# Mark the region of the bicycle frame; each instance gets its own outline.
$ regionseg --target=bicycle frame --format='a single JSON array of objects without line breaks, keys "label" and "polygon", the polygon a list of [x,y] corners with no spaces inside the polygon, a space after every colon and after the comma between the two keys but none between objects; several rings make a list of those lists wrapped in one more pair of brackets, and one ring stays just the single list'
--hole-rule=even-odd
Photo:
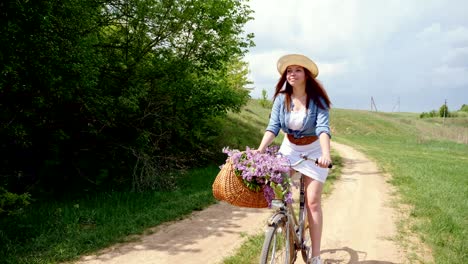
[{"label": "bicycle frame", "polygon": [[[280,237],[284,238],[285,254],[284,253],[286,263],[293,263],[297,257],[297,251],[301,250],[303,261],[307,261],[308,256],[311,249],[308,243],[303,239],[309,234],[305,234],[305,232],[309,232],[309,228],[307,220],[307,214],[305,208],[305,192],[304,175],[300,173],[299,214],[299,220],[296,215],[292,204],[287,204],[284,200],[278,199],[272,201],[271,207],[277,209],[268,220],[268,225],[262,251],[260,263],[275,263],[274,261],[276,253],[276,236],[284,231],[285,233]],[[315,164],[318,164],[318,159],[309,158],[306,154],[302,154],[301,159],[293,164],[288,164],[292,168],[307,160],[315,160]],[[330,168],[334,165],[329,164],[328,168]]]},{"label": "bicycle frame", "polygon": [[268,225],[271,226],[275,224],[280,219],[288,223],[288,230],[289,234],[293,234],[292,237],[294,238],[292,242],[294,243],[294,251],[303,250],[307,252],[309,249],[305,247],[303,239],[304,228],[304,224],[307,219],[305,219],[306,215],[305,210],[305,194],[304,177],[301,173],[300,180],[299,207],[299,218],[296,217],[294,206],[291,204],[287,204],[282,200],[274,200],[272,203],[272,208],[277,208],[276,212],[272,215],[268,221]]}]

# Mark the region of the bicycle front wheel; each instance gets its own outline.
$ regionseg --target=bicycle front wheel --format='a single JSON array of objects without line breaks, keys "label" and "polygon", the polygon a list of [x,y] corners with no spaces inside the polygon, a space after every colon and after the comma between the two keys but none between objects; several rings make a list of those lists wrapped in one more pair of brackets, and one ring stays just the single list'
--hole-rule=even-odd
[{"label": "bicycle front wheel", "polygon": [[311,254],[309,253],[312,249],[311,246],[311,241],[310,232],[309,228],[310,228],[308,221],[307,214],[305,213],[304,221],[302,226],[302,230],[301,234],[302,236],[301,240],[302,244],[301,249],[302,257],[305,263],[307,263],[308,257]]},{"label": "bicycle front wheel", "polygon": [[272,225],[267,227],[267,229],[263,246],[260,260],[260,264],[287,264],[291,263],[291,241],[291,237],[290,230],[288,227],[288,223],[280,220]]}]

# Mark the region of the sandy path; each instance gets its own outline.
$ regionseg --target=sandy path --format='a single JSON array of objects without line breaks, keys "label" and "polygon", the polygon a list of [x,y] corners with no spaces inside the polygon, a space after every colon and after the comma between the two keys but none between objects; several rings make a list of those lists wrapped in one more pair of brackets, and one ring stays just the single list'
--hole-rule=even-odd
[{"label": "sandy path", "polygon": [[324,218],[324,226],[322,242],[322,257],[328,260],[327,263],[405,263],[403,254],[392,240],[396,235],[396,218],[398,214],[390,207],[392,187],[387,183],[385,178],[379,170],[376,164],[368,159],[361,153],[348,146],[334,143],[333,148],[337,150],[344,159],[344,166],[341,179],[336,184],[333,193],[323,202]]},{"label": "sandy path", "polygon": [[[394,221],[397,215],[389,205],[391,198],[390,194],[391,188],[385,181],[385,177],[380,173],[375,163],[371,162],[361,153],[345,145],[333,143],[333,147],[340,153],[344,160],[343,177],[336,183],[334,191],[323,203],[325,225],[323,230],[322,249],[322,258],[328,263],[371,263],[380,264],[405,263],[402,253],[391,239],[395,234],[396,230]],[[158,227],[153,234],[145,236],[135,242],[113,246],[95,255],[85,256],[77,263],[82,264],[96,264],[100,263],[171,264],[175,263],[212,264],[219,263],[225,257],[231,255],[241,244],[245,238],[244,234],[255,234],[264,230],[265,221],[272,212],[268,209],[250,209],[233,207],[224,203],[219,203],[199,212],[195,212],[187,219]],[[297,263],[303,263],[299,253]]]}]

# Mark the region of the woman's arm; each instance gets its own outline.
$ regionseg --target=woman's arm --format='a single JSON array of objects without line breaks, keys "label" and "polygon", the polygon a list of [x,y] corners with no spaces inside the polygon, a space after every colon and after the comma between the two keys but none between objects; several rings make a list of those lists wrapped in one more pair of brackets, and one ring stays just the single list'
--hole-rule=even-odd
[{"label": "woman's arm", "polygon": [[318,165],[321,167],[326,168],[332,163],[331,159],[330,148],[330,136],[326,133],[324,132],[319,135],[319,140],[322,152],[322,154],[320,158],[318,160]]},{"label": "woman's arm", "polygon": [[[330,145],[331,133],[329,124],[329,120],[330,116],[328,107],[323,109],[319,107],[318,108],[316,123],[316,135],[318,135],[322,153],[321,157],[318,160],[318,165],[321,167],[326,168],[332,163],[331,158],[330,149]],[[324,99],[321,99],[323,104],[325,105]]]},{"label": "woman's arm", "polygon": [[266,150],[266,149],[273,141],[279,132],[281,128],[280,118],[281,110],[282,106],[284,102],[284,95],[280,94],[279,96],[275,98],[270,115],[269,123],[267,127],[259,147],[257,150],[262,153]]},{"label": "woman's arm", "polygon": [[265,132],[259,147],[258,150],[258,151],[262,153],[265,152],[266,148],[272,143],[276,136],[274,133],[268,130]]}]

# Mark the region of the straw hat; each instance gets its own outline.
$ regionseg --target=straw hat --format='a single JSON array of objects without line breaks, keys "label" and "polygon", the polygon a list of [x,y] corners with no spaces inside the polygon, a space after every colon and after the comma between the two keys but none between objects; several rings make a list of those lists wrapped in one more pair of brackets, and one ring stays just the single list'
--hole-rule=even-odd
[{"label": "straw hat", "polygon": [[316,78],[319,72],[317,66],[312,60],[307,57],[303,55],[297,54],[290,54],[282,56],[279,60],[278,59],[277,66],[278,72],[282,75],[288,66],[293,65],[298,65],[308,69],[312,74],[312,78]]}]

